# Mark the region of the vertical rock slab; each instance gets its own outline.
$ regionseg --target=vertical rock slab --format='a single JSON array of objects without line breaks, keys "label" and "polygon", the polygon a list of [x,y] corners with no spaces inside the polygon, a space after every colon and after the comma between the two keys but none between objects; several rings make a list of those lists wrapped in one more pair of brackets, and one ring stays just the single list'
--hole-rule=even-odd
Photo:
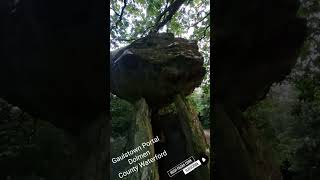
[{"label": "vertical rock slab", "polygon": [[77,140],[77,151],[78,149],[77,155],[79,159],[79,164],[76,165],[76,171],[72,176],[71,180],[87,180],[91,179],[104,180],[108,178],[110,173],[109,172],[109,162],[108,164],[109,156],[109,132],[110,132],[106,114],[102,113],[90,126],[88,126],[87,130],[83,132]]},{"label": "vertical rock slab", "polygon": [[[215,177],[218,179],[233,179],[236,177],[242,177],[247,180],[251,180],[255,179],[254,176],[254,172],[252,169],[254,166],[247,149],[245,144],[237,128],[231,120],[229,115],[226,111],[224,106],[220,104],[216,104],[214,107],[215,111],[213,118],[217,120],[215,124],[216,126],[216,135],[214,144],[220,145],[216,149],[215,155],[217,154],[216,158],[217,166],[217,173]],[[228,170],[232,169],[232,171]]]},{"label": "vertical rock slab", "polygon": [[[181,127],[186,137],[187,146],[187,150],[191,154],[199,155],[201,154],[205,154],[209,157],[208,145],[207,145],[204,134],[203,129],[195,111],[189,103],[181,95],[177,95],[174,100],[179,116],[180,124],[181,122]],[[195,176],[197,180],[208,180],[210,179],[209,162],[207,166],[203,166],[199,168],[200,170],[196,172]]]},{"label": "vertical rock slab", "polygon": [[[143,142],[147,142],[154,138],[151,125],[150,112],[148,105],[145,100],[145,99],[142,98],[135,103],[136,113],[135,120],[136,121],[132,122],[131,137],[133,137],[132,148],[134,148],[140,146]],[[159,180],[158,168],[156,162],[156,161],[148,165],[141,168],[139,166],[139,170],[138,172],[133,174],[130,178],[130,180]],[[145,147],[141,153],[143,153],[148,151],[152,154],[146,158],[154,157],[155,156],[155,152],[154,147],[152,144],[151,146]]]},{"label": "vertical rock slab", "polygon": [[[235,106],[215,103],[214,107],[215,111],[213,119],[220,120],[216,122],[216,135],[214,143],[219,145],[216,151],[216,159],[219,165],[217,168],[218,172],[217,177],[219,179],[232,179],[236,177],[245,177],[246,179],[261,180],[280,180],[281,178],[280,169],[276,165],[273,158],[270,153],[270,151],[264,142],[259,140],[255,127],[245,119],[242,112]],[[232,173],[228,170],[229,168],[233,169]]]}]

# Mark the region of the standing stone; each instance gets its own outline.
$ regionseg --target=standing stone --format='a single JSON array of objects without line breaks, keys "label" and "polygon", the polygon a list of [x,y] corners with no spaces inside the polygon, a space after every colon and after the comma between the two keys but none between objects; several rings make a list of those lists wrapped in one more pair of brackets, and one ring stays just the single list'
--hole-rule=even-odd
[{"label": "standing stone", "polygon": [[[206,142],[203,129],[196,112],[194,108],[186,101],[186,99],[181,97],[181,95],[177,95],[174,101],[178,112],[182,130],[186,137],[187,145],[187,149],[192,156],[192,154],[197,155],[205,154],[209,158],[210,154],[208,150],[208,145]],[[196,171],[195,175],[197,180],[208,180],[210,179],[210,175],[209,170],[210,165],[209,163],[205,166],[200,167],[200,171]]]},{"label": "standing stone", "polygon": [[[136,113],[134,120],[136,121],[132,122],[131,135],[133,137],[132,148],[140,147],[143,142],[147,142],[154,138],[151,125],[150,112],[149,108],[145,100],[142,98],[135,103]],[[139,169],[138,173],[135,173],[128,179],[133,180],[159,180],[158,168],[157,165],[156,161],[142,168],[139,167]],[[148,151],[152,154],[148,156],[144,159],[142,161],[155,156],[155,150],[153,145],[146,147],[141,151],[136,154],[136,155],[144,153]],[[137,163],[133,163],[132,165],[138,165],[138,161]]]}]

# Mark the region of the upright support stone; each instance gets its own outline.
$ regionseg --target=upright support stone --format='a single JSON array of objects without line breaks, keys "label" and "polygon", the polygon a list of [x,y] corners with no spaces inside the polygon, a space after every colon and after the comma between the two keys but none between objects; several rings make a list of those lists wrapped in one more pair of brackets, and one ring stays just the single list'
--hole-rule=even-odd
[{"label": "upright support stone", "polygon": [[217,166],[217,170],[218,174],[216,174],[216,179],[232,179],[235,177],[239,177],[239,179],[254,180],[254,173],[252,169],[254,166],[246,147],[237,128],[226,111],[224,106],[220,104],[216,104],[214,107],[215,110],[214,117],[213,117],[216,121],[215,125],[216,135],[214,144],[216,145],[215,151],[216,157],[216,163],[220,166]]},{"label": "upright support stone", "polygon": [[82,135],[77,139],[79,164],[76,173],[72,176],[71,180],[90,180],[88,179],[103,180],[108,179],[110,166],[109,165],[109,133],[110,131],[107,118],[107,114],[103,113],[98,118],[91,126],[87,128],[87,131],[84,131]]},{"label": "upright support stone", "polygon": [[216,148],[215,151],[216,155],[217,167],[217,179],[232,179],[237,176],[239,179],[256,180],[281,180],[280,169],[276,167],[273,157],[270,154],[270,150],[266,149],[265,143],[257,138],[257,134],[255,131],[254,126],[251,126],[243,116],[242,112],[233,106],[217,103],[215,103],[214,108],[215,112],[213,117],[217,123],[215,123],[216,134],[214,143]]},{"label": "upright support stone", "polygon": [[[140,146],[143,142],[147,142],[154,138],[151,125],[150,112],[148,105],[145,100],[146,99],[142,98],[136,102],[135,105],[136,111],[135,120],[132,124],[131,134],[133,138],[132,147],[136,147]],[[130,180],[159,180],[159,176],[158,169],[157,165],[155,160],[155,162],[153,162],[149,165],[143,167],[139,167],[139,171],[137,173],[133,174]],[[140,152],[138,153],[143,153],[149,151],[151,155],[147,158],[153,157],[155,156],[155,152],[154,147],[153,145],[146,147]]]},{"label": "upright support stone", "polygon": [[[185,134],[187,143],[187,150],[189,154],[194,154],[196,155],[205,154],[209,157],[208,145],[207,145],[204,134],[203,129],[195,111],[191,105],[180,95],[176,95],[174,102],[176,106],[180,121],[183,132]],[[198,179],[205,180],[209,180],[210,178],[209,164],[208,162],[207,166],[200,167],[200,171],[197,171],[195,175],[197,180]]]}]

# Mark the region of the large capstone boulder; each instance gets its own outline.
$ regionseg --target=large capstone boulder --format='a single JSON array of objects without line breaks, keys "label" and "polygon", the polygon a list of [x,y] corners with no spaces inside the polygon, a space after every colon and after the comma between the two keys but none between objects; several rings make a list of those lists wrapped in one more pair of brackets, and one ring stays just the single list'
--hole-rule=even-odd
[{"label": "large capstone boulder", "polygon": [[152,107],[160,107],[172,102],[175,95],[179,94],[186,95],[191,94],[195,87],[200,85],[205,74],[205,69],[203,66],[203,58],[199,52],[198,47],[195,41],[191,41],[181,38],[175,38],[173,34],[169,33],[163,33],[161,34],[149,35],[134,42],[128,46],[115,51],[111,52],[111,58],[110,62],[111,70],[111,92],[115,94],[119,97],[127,100],[133,102],[142,97],[146,99],[147,103]]}]

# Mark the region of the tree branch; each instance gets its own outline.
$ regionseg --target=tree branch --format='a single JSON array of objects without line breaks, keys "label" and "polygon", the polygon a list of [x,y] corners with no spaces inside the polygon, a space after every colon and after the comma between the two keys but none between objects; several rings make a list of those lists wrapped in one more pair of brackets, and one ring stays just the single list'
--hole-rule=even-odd
[{"label": "tree branch", "polygon": [[110,7],[111,11],[112,9],[114,13],[119,17],[120,17],[120,14],[116,12],[114,8]]},{"label": "tree branch", "polygon": [[111,30],[117,27],[118,23],[122,20],[125,8],[126,8],[128,0],[127,2],[127,0],[123,0],[124,4],[121,10],[121,13],[120,13],[118,21],[116,22],[114,26],[112,26],[110,30]]},{"label": "tree branch", "polygon": [[118,41],[122,41],[129,42],[137,40],[138,39],[132,38],[130,39],[120,38],[115,39]]},{"label": "tree branch", "polygon": [[206,26],[205,30],[203,32],[203,36],[198,40],[199,42],[206,37],[206,33],[209,27],[210,27],[210,23],[208,26]]},{"label": "tree branch", "polygon": [[166,0],[166,4],[164,9],[167,9],[169,4],[169,0]]},{"label": "tree branch", "polygon": [[208,17],[210,14],[210,12],[202,18],[197,22],[192,25],[192,27],[196,26],[198,24]]},{"label": "tree branch", "polygon": [[[171,20],[173,16],[178,10],[185,1],[186,3],[186,0],[176,0],[168,7],[164,9],[156,19],[154,27],[150,32],[150,33],[154,33],[158,32],[160,28],[162,28],[165,24]],[[163,19],[162,21],[160,20]]]},{"label": "tree branch", "polygon": [[143,31],[142,36],[143,37],[148,31],[149,30],[155,26],[153,25],[152,25],[148,27]]}]

